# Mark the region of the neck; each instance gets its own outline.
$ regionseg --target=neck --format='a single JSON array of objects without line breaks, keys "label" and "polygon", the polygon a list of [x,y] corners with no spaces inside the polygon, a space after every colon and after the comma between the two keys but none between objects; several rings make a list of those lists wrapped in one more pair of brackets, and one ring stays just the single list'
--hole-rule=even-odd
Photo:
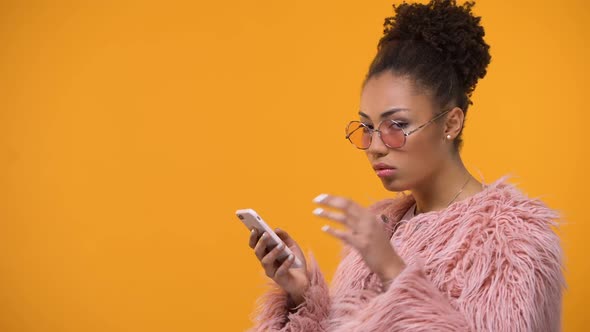
[{"label": "neck", "polygon": [[459,156],[449,160],[440,168],[434,173],[420,184],[411,190],[416,202],[416,213],[420,213],[441,210],[446,208],[452,203],[468,197],[482,190],[481,185],[477,180],[470,175]]}]

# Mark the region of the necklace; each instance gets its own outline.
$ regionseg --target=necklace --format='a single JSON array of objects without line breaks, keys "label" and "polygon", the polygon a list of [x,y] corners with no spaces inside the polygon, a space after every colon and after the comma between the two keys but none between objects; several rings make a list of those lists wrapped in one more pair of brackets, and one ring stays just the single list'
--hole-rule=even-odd
[{"label": "necklace", "polygon": [[[394,227],[393,232],[394,232],[404,219],[409,219],[414,217],[417,213],[417,205],[415,204],[414,203],[413,208],[410,208],[409,212],[405,215],[399,223]],[[453,198],[447,205],[447,207],[451,205],[459,196],[461,194],[468,183],[470,179],[470,176],[468,176],[467,179],[462,186],[455,196]],[[389,219],[385,214],[381,214],[381,218],[384,223],[388,223]]]},{"label": "necklace", "polygon": [[447,205],[447,207],[451,205],[458,197],[461,194],[468,183],[470,179],[470,176],[468,176],[467,179],[458,192],[453,198]]},{"label": "necklace", "polygon": [[[446,207],[450,206],[459,196],[463,191],[470,180],[470,176],[468,176],[466,181],[464,183],[460,189],[449,203],[447,203]],[[417,206],[418,205],[414,204],[413,212],[410,217],[412,217],[416,215],[417,211]]]},{"label": "necklace", "polygon": [[[392,237],[396,232],[400,225],[406,222],[410,219],[416,216],[417,209],[417,205],[415,203],[413,207],[404,215],[400,221],[393,226],[392,233]],[[463,191],[468,183],[471,177],[468,175],[467,179],[460,189],[450,202],[447,205],[447,207],[451,205],[459,196]],[[389,219],[383,214],[381,218],[384,223],[388,223]],[[418,223],[412,231],[412,234],[422,224]]]}]

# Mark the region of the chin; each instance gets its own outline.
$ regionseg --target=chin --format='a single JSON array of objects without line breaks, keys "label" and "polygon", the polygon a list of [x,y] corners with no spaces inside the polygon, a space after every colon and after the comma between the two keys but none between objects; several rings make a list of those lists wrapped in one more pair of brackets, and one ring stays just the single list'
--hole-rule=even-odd
[{"label": "chin", "polygon": [[399,179],[391,178],[383,178],[385,179],[381,179],[383,185],[386,190],[394,192],[400,192],[404,191],[409,190],[409,184]]}]

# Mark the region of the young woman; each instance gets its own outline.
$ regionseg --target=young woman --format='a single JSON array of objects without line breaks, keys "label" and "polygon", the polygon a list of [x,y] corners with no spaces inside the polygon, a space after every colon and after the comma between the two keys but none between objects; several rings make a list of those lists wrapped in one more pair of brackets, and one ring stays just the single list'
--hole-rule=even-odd
[{"label": "young woman", "polygon": [[293,256],[284,261],[276,260],[283,246],[271,248],[267,245],[268,235],[252,232],[249,243],[268,275],[277,285],[262,297],[253,331],[560,331],[561,290],[563,285],[559,239],[550,228],[557,215],[540,201],[530,199],[503,180],[484,185],[467,172],[459,153],[464,122],[477,81],[485,76],[490,57],[479,18],[472,15],[470,2],[460,6],[453,0],[433,0],[427,4],[402,4],[394,7],[396,16],[386,19],[384,35],[379,43],[378,52],[370,66],[361,94],[359,120],[350,122],[346,130],[347,139],[359,149],[364,150],[374,171],[388,190],[398,192],[409,190],[411,194],[380,202],[367,209],[346,198],[323,194],[314,199],[319,205],[314,214],[343,226],[336,229],[325,225],[323,230],[345,243],[343,258],[337,270],[330,291],[312,256],[307,264],[300,248],[285,231],[276,231],[286,244],[304,263],[303,268],[291,268]]}]

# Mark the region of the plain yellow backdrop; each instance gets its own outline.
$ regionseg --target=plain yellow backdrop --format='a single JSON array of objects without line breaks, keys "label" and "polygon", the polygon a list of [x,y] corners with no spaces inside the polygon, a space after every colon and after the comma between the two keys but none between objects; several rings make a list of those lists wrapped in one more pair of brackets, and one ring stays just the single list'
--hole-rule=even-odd
[{"label": "plain yellow backdrop", "polygon": [[[265,277],[247,245],[248,232],[233,215],[236,208],[255,208],[272,226],[287,229],[306,250],[312,250],[329,279],[338,264],[340,244],[320,231],[323,222],[311,216],[313,197],[322,192],[345,195],[366,205],[388,196],[363,155],[344,140],[344,125],[356,116],[361,81],[376,49],[384,18],[392,14],[391,1],[236,0],[232,1],[3,1],[0,5],[0,330],[5,332],[182,331],[239,331],[247,328],[255,299],[264,291]],[[562,211],[565,224],[559,229],[566,255],[568,289],[564,301],[564,331],[583,331],[588,325],[589,269],[586,254],[589,250],[586,190],[589,186],[587,86],[590,11],[587,1],[481,1],[474,8],[483,19],[493,58],[486,78],[479,83],[467,121],[463,158],[472,172],[490,182],[508,173],[523,191]]]}]

